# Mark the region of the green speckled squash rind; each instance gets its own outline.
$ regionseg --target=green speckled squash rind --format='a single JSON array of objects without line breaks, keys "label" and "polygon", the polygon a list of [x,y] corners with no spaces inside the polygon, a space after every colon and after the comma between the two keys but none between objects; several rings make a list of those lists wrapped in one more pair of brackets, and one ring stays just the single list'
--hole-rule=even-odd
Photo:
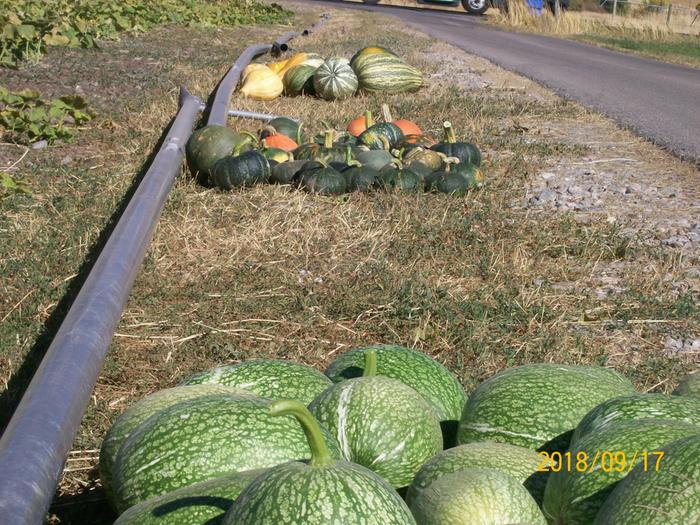
[{"label": "green speckled squash rind", "polygon": [[499,441],[534,449],[566,451],[575,427],[590,410],[607,399],[636,393],[634,387],[625,377],[614,371],[603,367],[564,365],[546,363],[520,366],[500,372],[479,385],[470,396],[463,413],[459,428],[458,442],[462,444],[477,441]]},{"label": "green speckled squash rind", "polygon": [[654,419],[673,420],[700,425],[700,399],[672,396],[661,394],[639,394],[631,396],[625,396],[608,400],[602,403],[589,412],[581,421],[575,431],[571,441],[572,446],[581,438],[593,432],[619,422],[643,419]]},{"label": "green speckled squash rind", "polygon": [[[227,394],[217,394],[179,403],[152,416],[135,429],[121,447],[113,469],[113,486],[118,509],[123,510],[140,502],[185,486],[229,473],[270,467],[281,463],[309,458],[310,450],[305,435],[294,419],[270,415],[268,400]],[[333,457],[340,457],[338,443],[324,430]]]},{"label": "green speckled squash rind", "polygon": [[276,468],[256,480],[243,491],[226,516],[223,525],[415,525],[409,510],[398,494],[383,480],[366,468],[348,462],[338,462],[328,466],[310,467],[300,463],[290,463]]},{"label": "green speckled squash rind", "polygon": [[503,472],[510,475],[523,484],[537,502],[541,502],[546,482],[547,472],[536,472],[541,461],[536,451],[505,443],[487,442],[479,442],[459,446],[442,452],[436,455],[423,465],[415,477],[406,494],[406,501],[410,504],[419,494],[425,490],[436,480],[443,476],[462,470],[473,468],[483,468]]},{"label": "green speckled squash rind", "polygon": [[315,397],[331,385],[331,381],[323,374],[310,366],[289,361],[279,360],[254,360],[232,365],[219,367],[194,375],[182,382],[183,385],[207,383],[214,383],[241,388],[269,399],[296,399],[308,405]]},{"label": "green speckled squash rind", "polygon": [[199,180],[203,181],[208,178],[215,163],[222,158],[231,154],[245,142],[250,140],[226,126],[218,125],[209,125],[194,131],[186,143],[186,155],[188,166],[193,174],[198,173]]},{"label": "green speckled squash rind", "polygon": [[393,345],[377,345],[368,347],[353,349],[343,354],[330,364],[325,373],[334,383],[362,375],[364,367],[364,353],[369,350],[375,350],[377,354],[377,375],[397,379],[417,391],[433,408],[440,421],[459,421],[467,398],[466,394],[454,375],[444,366],[424,353],[405,347]]},{"label": "green speckled squash rind", "polygon": [[696,398],[700,398],[700,370],[698,370],[685,376],[680,382],[676,389],[673,391],[673,395],[692,397]]},{"label": "green speckled squash rind", "polygon": [[443,448],[443,442],[439,420],[430,406],[417,392],[398,380],[376,376],[356,378],[332,386],[313,401],[309,408],[319,422],[327,428],[340,444],[341,452],[346,460],[365,466],[378,474],[393,486],[399,488],[409,485],[415,474],[423,463]]},{"label": "green speckled squash rind", "polygon": [[254,470],[231,474],[194,484],[148,500],[130,508],[121,515],[114,525],[220,525],[227,511],[241,492],[255,479],[266,470]]},{"label": "green speckled squash rind", "polygon": [[513,524],[546,525],[545,520],[535,501],[519,481],[506,473],[495,470],[477,468],[463,470],[443,476],[432,483],[428,489],[421,492],[409,505],[418,525],[461,525],[484,524]]},{"label": "green speckled squash rind", "polygon": [[700,523],[700,434],[670,443],[663,448],[664,454],[659,471],[645,469],[643,464],[637,465],[628,476],[618,484],[598,513],[593,525],[667,525]]},{"label": "green speckled squash rind", "polygon": [[[600,462],[603,452],[622,453],[631,461],[636,452],[638,456],[635,461],[643,461],[643,453],[657,451],[673,441],[694,435],[700,434],[700,427],[690,424],[676,421],[654,420],[647,419],[622,422],[605,427],[584,437],[570,450],[575,459],[580,452],[585,452],[592,463],[598,450],[601,455],[597,463],[598,468],[562,470],[551,473],[546,487],[543,508],[544,514],[550,522],[571,525],[589,525],[595,518],[599,510],[618,482],[627,474],[628,470],[618,471],[614,468],[603,468]],[[651,455],[649,460],[653,468],[657,456]],[[665,469],[663,458],[659,469]]]},{"label": "green speckled squash rind", "polygon": [[351,96],[357,91],[358,85],[358,81],[355,73],[346,59],[338,58],[329,58],[313,73],[313,84],[315,92],[317,95],[327,100],[339,100],[347,98]]},{"label": "green speckled squash rind", "polygon": [[100,481],[109,499],[112,500],[112,469],[120,447],[134,429],[140,424],[154,414],[160,411],[183,401],[217,393],[235,393],[244,394],[244,391],[220,385],[212,384],[170,388],[156,392],[138,401],[121,414],[108,431],[101,445],[99,463]]}]

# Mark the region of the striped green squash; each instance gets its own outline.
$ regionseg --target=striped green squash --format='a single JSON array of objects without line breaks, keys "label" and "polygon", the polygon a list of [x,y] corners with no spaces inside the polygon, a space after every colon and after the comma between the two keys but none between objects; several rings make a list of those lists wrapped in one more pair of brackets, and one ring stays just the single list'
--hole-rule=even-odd
[{"label": "striped green squash", "polygon": [[[672,442],[687,437],[700,434],[700,427],[690,424],[677,421],[648,419],[619,422],[603,428],[584,437],[570,449],[573,463],[571,470],[567,467],[550,474],[545,491],[543,506],[544,514],[551,523],[559,523],[569,525],[588,525],[593,522],[599,510],[616,485],[631,469],[628,463],[622,463],[623,454],[626,462],[643,461],[644,453],[648,454],[648,463],[654,468],[657,457],[652,453]],[[589,460],[588,468],[576,469],[575,462],[581,453]],[[614,454],[618,454],[619,463],[614,463]],[[660,470],[666,468],[661,459]],[[605,464],[601,463],[607,457]]]},{"label": "striped green squash", "polygon": [[[216,394],[179,403],[152,416],[136,428],[120,448],[113,470],[113,485],[117,507],[120,511],[151,498],[186,486],[229,473],[270,467],[284,462],[309,458],[310,451],[303,432],[293,421],[272,417],[269,411],[270,400],[230,394]],[[326,431],[327,446],[339,457],[338,445]]]},{"label": "striped green squash", "polygon": [[534,449],[565,451],[575,428],[583,417],[593,408],[602,402],[613,397],[632,394],[636,392],[630,381],[613,370],[592,366],[576,366],[544,363],[520,366],[500,372],[479,385],[471,395],[465,407],[459,427],[458,440],[459,444],[488,440],[509,443]]},{"label": "striped green squash", "polygon": [[357,51],[353,56],[350,61],[350,65],[354,68],[358,61],[368,56],[377,54],[381,55],[385,55],[398,56],[394,52],[384,47],[378,46],[368,46]]},{"label": "striped green squash", "polygon": [[537,502],[541,502],[543,495],[547,477],[547,472],[537,472],[541,461],[537,453],[533,450],[504,443],[490,442],[479,442],[459,446],[442,452],[434,456],[422,466],[409,487],[406,496],[406,500],[409,504],[438,479],[455,472],[472,468],[481,468],[503,472],[511,476],[523,484]]},{"label": "striped green squash", "polygon": [[354,349],[343,354],[330,364],[325,373],[335,383],[348,379],[362,376],[364,367],[364,356],[367,351],[375,351],[377,356],[377,375],[396,379],[412,388],[422,396],[433,409],[441,424],[446,446],[454,444],[458,422],[467,399],[466,394],[454,375],[440,363],[420,351],[396,345],[376,345],[367,347]]},{"label": "striped green squash", "polygon": [[360,89],[367,92],[378,92],[395,93],[418,90],[423,84],[423,76],[420,70],[408,64],[399,57],[386,53],[375,53],[359,57],[352,65],[358,80]]},{"label": "striped green squash", "polygon": [[261,469],[229,474],[191,485],[145,501],[126,510],[113,525],[220,525],[223,520],[225,513],[245,487],[266,471]]},{"label": "striped green squash", "polygon": [[317,95],[327,100],[339,100],[351,97],[357,91],[358,85],[358,79],[346,59],[340,58],[329,58],[316,70],[313,76],[313,81],[314,89]]},{"label": "striped green squash", "polygon": [[598,513],[593,525],[657,525],[696,524],[700,522],[700,434],[667,444],[662,450],[664,454],[658,472],[654,469],[645,469],[643,464],[639,464],[616,487]]},{"label": "striped green squash", "polygon": [[677,387],[673,392],[674,395],[685,396],[689,397],[700,398],[700,369],[687,375],[682,379]]},{"label": "striped green squash", "polygon": [[365,466],[378,474],[396,488],[408,486],[422,464],[444,447],[439,420],[431,407],[418,392],[396,379],[376,375],[376,352],[368,351],[365,356],[364,376],[347,380],[330,387],[312,402],[309,408],[316,417],[339,441],[344,459]]},{"label": "striped green squash", "polygon": [[537,504],[519,480],[501,471],[481,468],[473,468],[455,472],[441,477],[433,482],[428,490],[422,491],[409,505],[418,525],[463,525],[486,524],[513,524],[546,525],[546,522]]},{"label": "striped green squash", "polygon": [[283,81],[285,94],[292,96],[303,95],[301,94],[311,95],[315,94],[313,79],[314,74],[319,67],[307,64],[301,64],[288,69],[284,75]]},{"label": "striped green squash", "polygon": [[700,425],[700,399],[671,396],[660,394],[638,394],[638,395],[618,397],[603,402],[588,413],[581,421],[575,431],[571,441],[572,446],[579,440],[591,433],[618,422],[642,419],[654,419],[675,420],[693,424]]},{"label": "striped green squash", "polygon": [[380,477],[362,466],[343,461],[336,461],[330,456],[321,436],[319,425],[305,407],[296,401],[277,401],[271,406],[272,413],[279,416],[293,416],[305,431],[311,451],[311,458],[308,464],[293,462],[274,467],[251,483],[240,495],[225,516],[223,525],[416,525],[409,510],[398,494]]},{"label": "striped green squash", "polygon": [[218,393],[234,393],[246,395],[245,391],[220,385],[212,384],[170,388],[159,391],[140,400],[134,404],[118,417],[107,433],[101,445],[99,464],[100,480],[108,499],[112,501],[112,473],[114,462],[121,446],[133,430],[144,421],[154,414],[183,401]]},{"label": "striped green squash", "polygon": [[209,383],[215,383],[244,389],[260,396],[272,399],[296,399],[308,404],[332,383],[324,374],[309,366],[291,361],[268,359],[246,361],[241,363],[219,367],[194,375],[185,380],[180,384],[187,385]]}]

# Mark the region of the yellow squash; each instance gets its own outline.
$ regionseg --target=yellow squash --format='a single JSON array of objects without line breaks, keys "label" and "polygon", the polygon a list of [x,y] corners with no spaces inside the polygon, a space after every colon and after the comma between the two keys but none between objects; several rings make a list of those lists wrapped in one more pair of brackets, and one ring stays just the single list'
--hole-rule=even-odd
[{"label": "yellow squash", "polygon": [[260,100],[273,100],[282,94],[284,88],[282,79],[267,66],[262,68],[256,68],[249,72],[243,83],[240,90],[245,96]]}]

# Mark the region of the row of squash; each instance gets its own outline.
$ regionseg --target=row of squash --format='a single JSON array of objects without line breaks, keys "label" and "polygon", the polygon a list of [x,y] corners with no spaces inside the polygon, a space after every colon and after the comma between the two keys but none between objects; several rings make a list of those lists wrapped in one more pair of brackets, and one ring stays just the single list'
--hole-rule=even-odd
[{"label": "row of squash", "polygon": [[188,165],[202,183],[215,185],[224,190],[267,183],[296,185],[310,192],[333,195],[379,188],[390,191],[412,192],[425,190],[461,195],[482,186],[484,179],[481,169],[481,153],[474,144],[457,140],[451,124],[444,122],[444,139],[439,142],[423,133],[416,124],[405,119],[393,120],[388,106],[382,105],[383,122],[375,123],[370,111],[352,120],[345,131],[326,130],[305,143],[303,139],[303,125],[285,117],[274,118],[256,136],[248,133],[240,134],[225,126],[207,126],[194,132],[187,144]]},{"label": "row of squash", "polygon": [[261,100],[273,100],[284,93],[289,96],[312,95],[331,101],[349,98],[358,92],[374,92],[393,93],[415,91],[423,85],[423,76],[420,70],[410,65],[392,51],[382,47],[374,46],[361,49],[350,60],[340,57],[332,57],[325,59],[314,53],[297,53],[286,59],[268,64],[251,63],[242,71],[240,91],[244,96]]},{"label": "row of squash", "polygon": [[[175,387],[157,392],[134,404],[116,420],[103,442],[100,458],[101,481],[122,525],[454,525],[525,523],[529,524],[662,525],[699,523],[700,503],[700,373],[686,377],[673,395],[639,393],[626,378],[607,367],[533,364],[504,370],[484,381],[468,397],[457,379],[441,364],[419,351],[392,345],[377,345],[345,352],[322,373],[307,365],[281,360],[256,360],[220,367],[194,375]],[[602,451],[627,458],[612,468],[568,468],[550,459],[568,451],[579,460],[584,453],[589,461]]]}]

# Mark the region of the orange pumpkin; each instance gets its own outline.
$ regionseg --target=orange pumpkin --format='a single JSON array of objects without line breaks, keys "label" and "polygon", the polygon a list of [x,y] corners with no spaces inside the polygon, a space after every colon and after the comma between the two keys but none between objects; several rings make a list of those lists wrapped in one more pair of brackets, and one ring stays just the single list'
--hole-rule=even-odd
[{"label": "orange pumpkin", "polygon": [[348,133],[356,137],[357,137],[368,128],[373,125],[373,121],[371,111],[366,111],[364,115],[356,118],[351,121],[347,128]]},{"label": "orange pumpkin", "polygon": [[422,130],[414,123],[408,120],[402,119],[397,120],[393,120],[391,113],[387,104],[382,104],[382,114],[385,122],[389,123],[390,122],[394,124],[400,128],[405,135],[422,135]]},{"label": "orange pumpkin", "polygon": [[290,152],[296,149],[298,145],[294,140],[284,135],[280,134],[272,134],[263,139],[262,141],[265,146],[269,148],[278,148],[283,150],[287,152]]}]

